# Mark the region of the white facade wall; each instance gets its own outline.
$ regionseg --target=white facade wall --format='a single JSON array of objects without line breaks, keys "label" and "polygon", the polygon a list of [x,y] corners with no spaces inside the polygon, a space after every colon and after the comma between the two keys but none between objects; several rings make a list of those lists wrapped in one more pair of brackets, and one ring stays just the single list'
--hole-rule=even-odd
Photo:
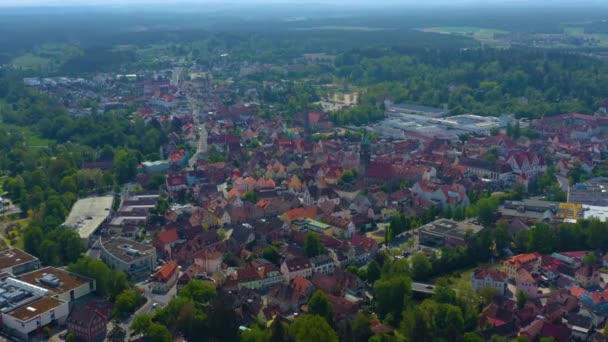
[{"label": "white facade wall", "polygon": [[26,321],[21,321],[10,315],[10,313],[2,313],[2,321],[3,325],[14,330],[15,334],[24,339],[28,339],[28,334],[56,320],[59,324],[63,324],[66,320],[69,314],[69,304],[66,302],[48,311],[42,313]]}]

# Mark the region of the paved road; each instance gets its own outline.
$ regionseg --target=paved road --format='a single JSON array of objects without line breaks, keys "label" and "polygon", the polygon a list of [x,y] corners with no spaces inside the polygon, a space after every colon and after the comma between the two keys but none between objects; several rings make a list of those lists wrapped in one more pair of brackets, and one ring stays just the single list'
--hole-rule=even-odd
[{"label": "paved road", "polygon": [[563,176],[559,175],[556,175],[560,188],[567,194],[569,189],[569,182],[567,178]]},{"label": "paved road", "polygon": [[435,291],[435,286],[431,284],[421,283],[416,282],[412,282],[412,291],[426,293],[433,294]]}]

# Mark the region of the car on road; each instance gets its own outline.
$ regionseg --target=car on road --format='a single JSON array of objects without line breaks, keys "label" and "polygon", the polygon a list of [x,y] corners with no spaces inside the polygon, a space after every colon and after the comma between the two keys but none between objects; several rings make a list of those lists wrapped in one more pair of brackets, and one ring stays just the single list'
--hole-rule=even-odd
[{"label": "car on road", "polygon": [[426,288],[427,289],[433,289],[435,288],[431,285],[427,285]]},{"label": "car on road", "polygon": [[156,302],[152,304],[152,308],[156,309],[157,308],[159,307],[159,303]]}]

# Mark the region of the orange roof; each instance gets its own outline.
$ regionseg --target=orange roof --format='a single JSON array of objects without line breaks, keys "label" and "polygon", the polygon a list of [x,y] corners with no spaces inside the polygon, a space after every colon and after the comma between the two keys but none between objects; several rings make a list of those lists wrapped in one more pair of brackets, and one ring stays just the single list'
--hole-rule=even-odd
[{"label": "orange roof", "polygon": [[159,282],[167,282],[177,270],[178,266],[177,264],[173,259],[166,264],[159,269],[153,276],[153,280]]},{"label": "orange roof", "polygon": [[534,252],[536,253],[520,254],[512,257],[505,262],[511,264],[516,267],[520,267],[520,266],[528,263],[533,262],[541,257],[540,253]]},{"label": "orange roof", "polygon": [[578,298],[579,297],[586,292],[586,290],[582,288],[575,285],[576,286],[573,286],[569,289],[571,294]]},{"label": "orange roof", "polygon": [[306,208],[300,208],[292,209],[288,211],[285,213],[288,220],[291,221],[298,219],[302,219],[307,218],[313,219],[316,217],[317,213],[317,208],[315,207],[308,207]]}]

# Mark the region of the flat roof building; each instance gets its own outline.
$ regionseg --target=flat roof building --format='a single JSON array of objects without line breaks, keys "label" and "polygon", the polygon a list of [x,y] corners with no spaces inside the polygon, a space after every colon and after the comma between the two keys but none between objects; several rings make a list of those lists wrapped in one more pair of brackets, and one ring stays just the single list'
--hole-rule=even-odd
[{"label": "flat roof building", "polygon": [[568,202],[583,204],[594,206],[608,206],[608,178],[596,178],[583,183],[576,184],[568,188]]},{"label": "flat roof building", "polygon": [[39,297],[39,298],[10,312],[2,313],[2,324],[6,327],[10,328],[14,335],[18,336],[21,340],[29,340],[46,325],[54,323],[63,324],[69,314],[69,306],[66,302],[50,297]]},{"label": "flat roof building", "polygon": [[26,282],[15,278],[9,277],[0,281],[0,310],[2,317],[2,322],[3,326],[10,328],[11,333],[23,340],[29,340],[45,326],[54,323],[63,324],[69,313],[69,303],[58,298],[52,297],[48,290],[37,285]]},{"label": "flat roof building", "polygon": [[27,272],[32,271],[40,267],[40,263],[39,259],[19,249],[14,248],[10,248],[2,251],[0,251],[0,272],[6,272],[10,273],[14,275],[18,275]]},{"label": "flat roof building", "polygon": [[109,216],[111,212],[112,205],[114,198],[113,196],[105,196],[101,197],[92,197],[79,200],[75,203],[69,215],[64,224],[66,226],[73,229],[79,233],[80,237],[88,243],[90,238],[94,233]]},{"label": "flat roof building", "polygon": [[101,253],[101,259],[113,269],[125,272],[136,279],[143,279],[149,276],[156,266],[156,250],[153,246],[141,243],[121,237],[112,237],[110,238],[105,238],[100,241]]},{"label": "flat roof building", "polygon": [[582,205],[583,209],[582,210],[584,219],[591,219],[596,218],[603,222],[605,222],[608,218],[608,206],[600,206]]},{"label": "flat roof building", "polygon": [[71,302],[88,294],[96,290],[96,285],[95,280],[66,271],[62,269],[51,267],[47,267],[21,275],[19,280],[35,285],[47,290],[51,296],[58,298],[67,302]]},{"label": "flat roof building", "polygon": [[465,236],[468,234],[478,234],[484,227],[470,221],[458,222],[446,219],[441,219],[430,223],[422,227],[418,231],[420,244],[431,246],[459,246],[465,244]]}]

